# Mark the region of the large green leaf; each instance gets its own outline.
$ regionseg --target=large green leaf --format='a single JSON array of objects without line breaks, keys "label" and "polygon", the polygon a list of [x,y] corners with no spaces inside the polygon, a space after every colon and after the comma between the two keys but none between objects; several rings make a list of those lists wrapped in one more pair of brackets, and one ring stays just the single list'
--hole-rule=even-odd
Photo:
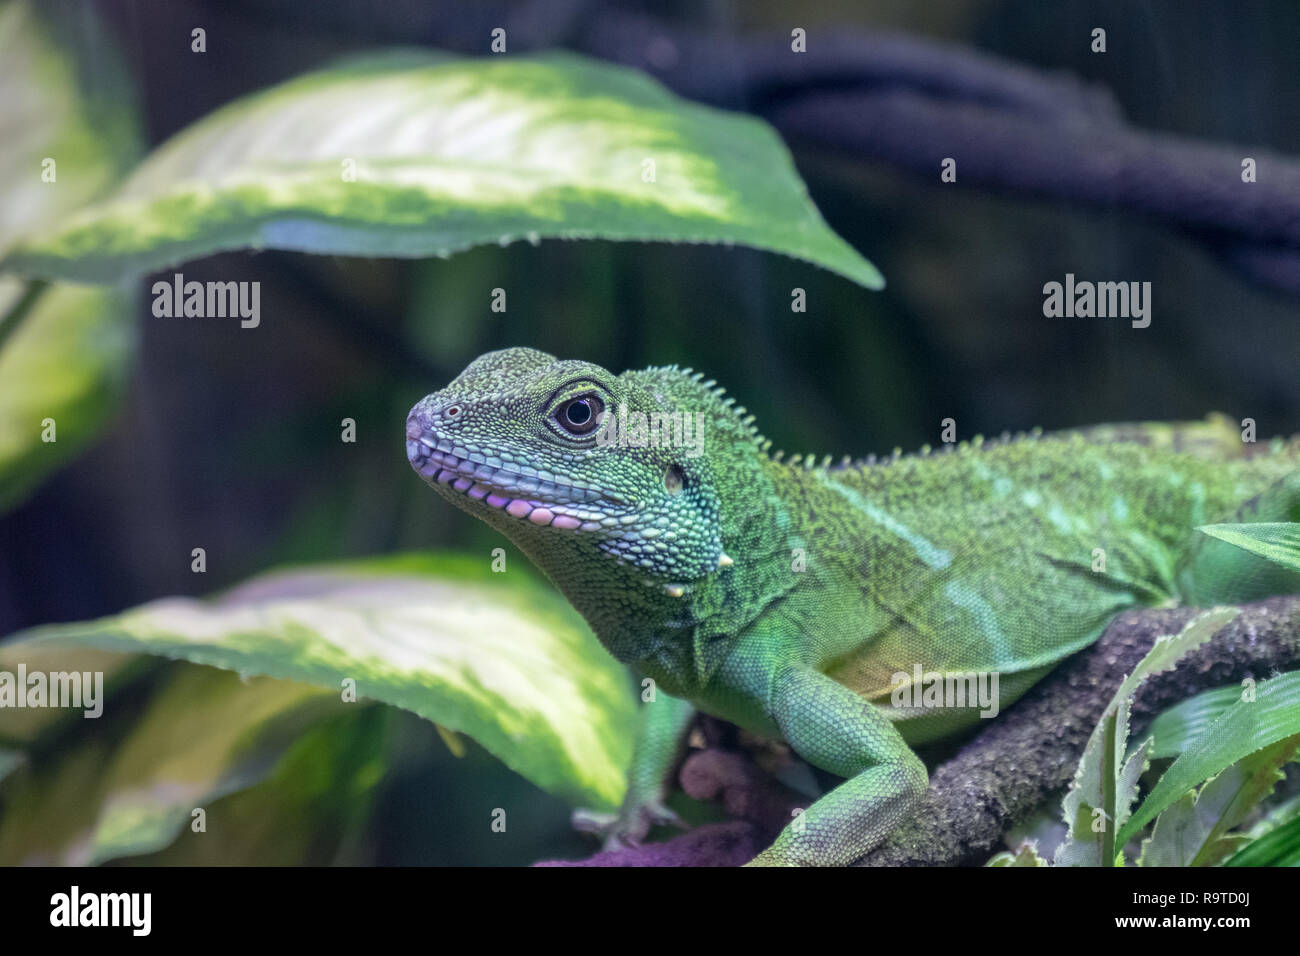
[{"label": "large green leaf", "polygon": [[1253,832],[1261,827],[1252,828],[1252,841],[1224,862],[1224,866],[1300,866],[1300,799],[1293,799],[1270,815],[1263,825],[1261,834]]},{"label": "large green leaf", "polygon": [[93,6],[48,0],[38,7],[22,0],[0,3],[0,96],[5,104],[0,134],[0,251],[28,232],[58,226],[67,214],[120,182],[123,171],[139,157],[139,142],[127,75]]},{"label": "large green leaf", "polygon": [[339,698],[311,685],[256,677],[242,684],[237,676],[214,669],[183,668],[150,706],[105,770],[106,795],[89,842],[91,863],[148,852],[166,846],[190,821],[193,808],[208,808],[212,802],[260,781],[295,740],[319,718],[344,707]]},{"label": "large green leaf", "polygon": [[1174,758],[1200,740],[1210,725],[1227,709],[1243,697],[1243,685],[1231,685],[1203,692],[1179,703],[1161,713],[1152,723],[1148,732],[1152,741],[1148,754],[1151,760]]},{"label": "large green leaf", "polygon": [[519,570],[493,576],[484,563],[423,554],[266,574],[210,602],[178,598],[161,600],[101,621],[40,627],[18,636],[38,648],[46,642],[161,655],[257,675],[269,675],[342,690],[344,680],[355,680],[356,694],[411,710],[445,727],[466,733],[534,783],[574,802],[609,808],[621,800],[635,714],[634,698],[624,671],[602,648],[567,603]]},{"label": "large green leaf", "polygon": [[[0,643],[0,671],[16,676],[23,667],[27,673],[86,672],[103,675],[103,697],[105,701],[121,687],[149,670],[149,665],[159,663],[151,659],[79,647],[59,649],[48,643],[40,647],[19,643]],[[83,719],[83,710],[58,707],[6,708],[0,715],[0,746],[8,746],[20,750],[33,746],[43,736],[65,727],[69,722]]]},{"label": "large green leaf", "polygon": [[252,785],[205,803],[208,830],[196,833],[192,825],[182,827],[177,838],[159,852],[127,861],[150,866],[216,866],[245,865],[255,860],[259,866],[353,863],[364,853],[366,821],[376,788],[389,766],[391,752],[384,742],[393,709],[371,705],[317,721],[287,749],[268,776]]},{"label": "large green leaf", "polygon": [[1116,832],[1124,826],[1137,793],[1139,779],[1147,764],[1150,737],[1129,753],[1130,709],[1135,693],[1150,676],[1172,669],[1183,657],[1207,641],[1239,614],[1237,608],[1208,609],[1190,620],[1177,635],[1162,635],[1117,689],[1087,743],[1061,808],[1069,831],[1053,857],[1056,865],[1091,866],[1113,866],[1122,861],[1124,840],[1116,838]]},{"label": "large green leaf", "polygon": [[1250,839],[1246,834],[1232,832],[1258,804],[1272,793],[1276,783],[1284,778],[1281,768],[1293,760],[1300,745],[1300,735],[1280,741],[1248,755],[1213,777],[1197,791],[1189,791],[1158,815],[1150,837],[1144,841],[1139,864],[1145,867],[1162,866],[1207,866],[1217,864]]},{"label": "large green leaf", "polygon": [[812,204],[781,140],[760,120],[684,102],[641,73],[567,54],[467,59],[404,50],[338,64],[236,102],[203,119],[159,148],[113,196],[20,245],[0,266],[37,276],[97,281],[146,272],[221,250],[267,247],[336,254],[407,257],[449,254],[479,244],[548,237],[741,244],[805,259],[874,289],[884,284],[876,269],[829,229]]},{"label": "large green leaf", "polygon": [[[24,1],[0,5],[0,95],[5,112],[0,134],[0,253],[31,230],[47,229],[65,221],[67,214],[117,182],[139,152],[126,77],[92,8],[53,1],[36,10]],[[123,387],[134,344],[131,297],[115,290],[54,286],[48,289],[9,276],[0,278],[0,512],[15,504],[44,476],[85,446],[111,416]],[[79,62],[93,63],[94,76],[78,73]],[[52,420],[54,442],[46,423]]]},{"label": "large green leaf", "polygon": [[1269,560],[1287,569],[1300,572],[1300,523],[1290,522],[1263,522],[1242,524],[1222,524],[1203,526],[1199,528],[1202,532]]},{"label": "large green leaf", "polygon": [[29,865],[84,865],[89,859],[87,845],[103,790],[103,767],[112,755],[111,745],[100,739],[89,739],[65,748],[56,761],[47,761],[36,767],[26,760],[3,780],[3,813],[0,817],[0,866]]},{"label": "large green leaf", "polygon": [[[235,675],[210,668],[177,665],[144,704],[113,695],[99,720],[87,721],[56,748],[36,748],[29,763],[5,783],[0,829],[0,864],[45,863],[84,865],[154,851],[171,843],[199,807],[210,813],[211,803],[265,779],[288,748],[322,717],[351,708],[330,692],[304,684],[261,678],[242,681]],[[96,651],[76,649],[90,660],[72,666],[94,668]],[[127,715],[125,726],[114,723],[121,712],[139,707],[140,715]],[[220,833],[219,819],[210,820],[210,829]]]},{"label": "large green leaf", "polygon": [[[57,284],[38,293],[26,316],[12,318],[17,327],[0,348],[0,513],[22,500],[44,477],[86,447],[113,416],[125,387],[135,343],[131,296],[112,288]],[[9,296],[16,293],[13,279],[0,279],[0,310]]]},{"label": "large green leaf", "polygon": [[1121,827],[1120,846],[1143,826],[1193,788],[1258,750],[1300,733],[1300,671],[1293,671],[1262,682],[1258,685],[1254,699],[1237,701],[1212,724],[1198,743],[1184,751],[1162,776],[1135,813]]}]

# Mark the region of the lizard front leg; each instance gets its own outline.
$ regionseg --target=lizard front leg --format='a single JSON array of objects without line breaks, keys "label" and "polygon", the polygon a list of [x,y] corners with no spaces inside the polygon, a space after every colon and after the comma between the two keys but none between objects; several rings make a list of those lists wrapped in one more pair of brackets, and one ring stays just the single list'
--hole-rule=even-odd
[{"label": "lizard front leg", "polygon": [[676,815],[663,804],[672,784],[670,776],[685,748],[687,733],[696,709],[688,702],[657,690],[654,700],[642,704],[632,761],[628,776],[628,789],[617,814],[599,814],[583,810],[575,811],[573,821],[576,828],[605,836],[605,849],[615,849],[638,844],[648,833],[652,826],[677,822]]},{"label": "lizard front leg", "polygon": [[750,865],[847,865],[875,847],[905,818],[927,785],[927,770],[882,712],[852,691],[816,671],[800,667],[787,667],[775,677],[768,710],[785,740],[810,764],[849,779],[816,801],[781,832],[774,844],[753,860]]}]

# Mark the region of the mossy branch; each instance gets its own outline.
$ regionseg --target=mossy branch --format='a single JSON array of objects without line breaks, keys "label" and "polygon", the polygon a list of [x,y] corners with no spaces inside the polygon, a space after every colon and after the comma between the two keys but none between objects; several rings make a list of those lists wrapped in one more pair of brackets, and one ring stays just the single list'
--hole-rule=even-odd
[{"label": "mossy branch", "polygon": [[[857,865],[871,866],[980,865],[1001,848],[1004,833],[1042,804],[1057,797],[1070,780],[1086,741],[1118,686],[1160,636],[1178,633],[1200,608],[1132,610],[1116,617],[1098,642],[1060,666],[1009,709],[931,769],[930,786],[912,819]],[[580,863],[586,865],[735,865],[755,854],[790,817],[790,811],[808,801],[784,787],[755,764],[753,747],[712,746],[689,755],[679,776],[684,790],[698,798],[719,800],[738,821],[701,827],[672,841],[614,853],[602,853]],[[1140,688],[1133,705],[1134,738],[1163,710],[1199,692],[1250,677],[1259,680],[1300,665],[1300,595],[1243,605],[1239,616],[1172,670],[1154,676]]]}]

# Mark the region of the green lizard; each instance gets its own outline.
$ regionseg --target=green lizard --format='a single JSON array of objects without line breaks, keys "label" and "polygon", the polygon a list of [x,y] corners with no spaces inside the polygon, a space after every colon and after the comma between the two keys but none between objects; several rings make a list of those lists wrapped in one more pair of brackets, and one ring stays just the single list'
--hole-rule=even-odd
[{"label": "green lizard", "polygon": [[909,747],[957,731],[979,719],[979,707],[894,706],[893,692],[922,673],[997,675],[998,704],[1005,707],[1060,660],[1094,641],[1117,612],[1136,605],[1233,602],[1300,590],[1300,579],[1193,530],[1203,522],[1300,519],[1300,445],[1277,442],[1266,453],[1245,457],[1240,436],[1224,418],[1195,424],[1103,427],[1086,432],[967,443],[938,452],[832,465],[773,455],[745,412],[699,375],[673,367],[612,374],[598,366],[519,347],[482,355],[447,387],[420,400],[407,418],[407,458],[442,496],[507,535],[569,599],[612,654],[655,681],[661,695],[645,706],[625,803],[610,829],[610,844],[633,843],[669,814],[662,802],[694,708],[784,741],[810,763],[846,779],[792,821],[755,864],[846,864],[870,851],[903,819],[927,784],[926,768]]}]

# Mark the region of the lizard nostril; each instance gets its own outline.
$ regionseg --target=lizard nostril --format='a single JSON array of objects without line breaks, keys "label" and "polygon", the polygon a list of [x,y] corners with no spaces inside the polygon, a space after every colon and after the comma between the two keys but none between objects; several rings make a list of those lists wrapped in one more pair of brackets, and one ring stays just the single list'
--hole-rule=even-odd
[{"label": "lizard nostril", "polygon": [[444,412],[444,417],[451,418],[460,414],[461,410],[461,405],[450,405]]}]

